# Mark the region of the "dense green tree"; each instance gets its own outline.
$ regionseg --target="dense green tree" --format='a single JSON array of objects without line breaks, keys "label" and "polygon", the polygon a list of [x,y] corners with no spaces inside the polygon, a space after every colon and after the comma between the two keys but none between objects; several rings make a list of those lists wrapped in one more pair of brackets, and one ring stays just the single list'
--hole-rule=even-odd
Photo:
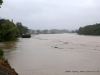
[{"label": "dense green tree", "polygon": [[3,2],[3,0],[0,0],[0,6]]},{"label": "dense green tree", "polygon": [[11,41],[16,39],[17,33],[16,35],[17,31],[17,28],[15,24],[8,20],[4,19],[0,19],[0,42],[7,41]]},{"label": "dense green tree", "polygon": [[[0,4],[1,5],[2,5],[3,1],[4,0],[0,0]],[[1,8],[1,6],[0,5],[0,8]]]},{"label": "dense green tree", "polygon": [[25,25],[24,27],[21,22],[17,22],[16,25],[18,29],[20,37],[23,33],[24,34],[28,33],[28,29]]},{"label": "dense green tree", "polygon": [[93,25],[89,25],[82,27],[81,26],[77,32],[78,34],[89,35],[100,35],[100,22],[98,25],[97,23]]},{"label": "dense green tree", "polygon": [[4,52],[0,47],[0,55],[1,57],[4,53]]}]

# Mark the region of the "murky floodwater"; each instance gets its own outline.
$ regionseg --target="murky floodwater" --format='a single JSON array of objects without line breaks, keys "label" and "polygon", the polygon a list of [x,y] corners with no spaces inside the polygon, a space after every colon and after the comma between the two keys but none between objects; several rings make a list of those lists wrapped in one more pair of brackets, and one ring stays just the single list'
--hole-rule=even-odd
[{"label": "murky floodwater", "polygon": [[6,57],[11,65],[11,66],[15,68],[15,69],[19,74],[20,75],[100,75],[100,40],[100,36],[85,36],[73,34],[48,34],[46,35],[43,34],[39,35],[33,35],[32,38],[19,38],[19,40],[15,42],[12,42],[0,43],[0,45],[4,50],[5,48],[5,53]]}]

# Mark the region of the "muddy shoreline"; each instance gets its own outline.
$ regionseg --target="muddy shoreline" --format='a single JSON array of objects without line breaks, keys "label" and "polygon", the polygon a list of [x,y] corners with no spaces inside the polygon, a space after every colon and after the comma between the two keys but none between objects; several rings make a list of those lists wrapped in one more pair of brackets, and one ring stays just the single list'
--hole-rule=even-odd
[{"label": "muddy shoreline", "polygon": [[15,69],[11,67],[7,59],[0,59],[0,75],[18,75],[18,74],[15,70]]}]

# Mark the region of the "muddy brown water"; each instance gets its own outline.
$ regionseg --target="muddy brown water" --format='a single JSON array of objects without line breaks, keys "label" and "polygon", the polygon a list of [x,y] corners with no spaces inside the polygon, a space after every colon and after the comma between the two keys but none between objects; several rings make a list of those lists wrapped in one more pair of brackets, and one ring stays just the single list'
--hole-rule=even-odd
[{"label": "muddy brown water", "polygon": [[38,35],[33,35],[32,38],[20,38],[15,42],[8,42],[0,43],[0,47],[2,47],[5,51],[5,56],[8,60],[10,64],[19,74],[20,75],[100,75],[100,36],[86,36],[74,34],[50,34],[44,35],[46,34],[42,34]]}]

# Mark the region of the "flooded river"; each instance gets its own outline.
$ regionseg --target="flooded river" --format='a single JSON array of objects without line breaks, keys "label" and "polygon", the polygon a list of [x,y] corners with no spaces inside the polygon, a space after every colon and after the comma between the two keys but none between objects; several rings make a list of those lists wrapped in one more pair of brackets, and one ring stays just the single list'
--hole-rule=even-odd
[{"label": "flooded river", "polygon": [[20,75],[100,75],[100,36],[86,36],[74,34],[50,34],[44,35],[46,34],[41,34],[39,35],[33,35],[32,38],[19,38],[18,41],[14,42],[12,42],[0,43],[0,47],[2,47],[5,51],[5,55],[8,60],[10,64],[19,74]]}]

